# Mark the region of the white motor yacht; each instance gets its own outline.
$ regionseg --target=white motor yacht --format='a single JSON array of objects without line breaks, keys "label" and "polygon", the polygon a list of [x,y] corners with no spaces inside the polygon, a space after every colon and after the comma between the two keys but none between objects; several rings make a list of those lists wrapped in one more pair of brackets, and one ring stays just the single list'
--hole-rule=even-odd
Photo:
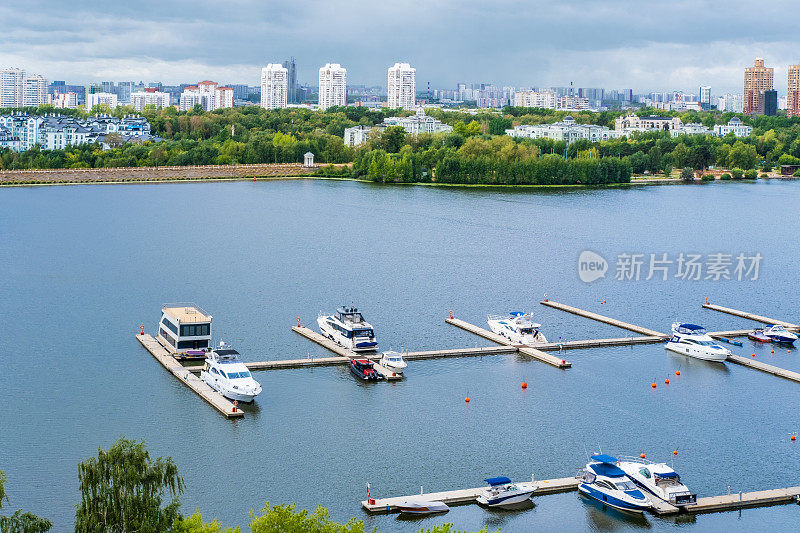
[{"label": "white motor yacht", "polygon": [[419,499],[415,499],[413,500],[406,500],[395,507],[403,514],[424,515],[448,512],[450,509],[448,505],[439,501],[430,501]]},{"label": "white motor yacht", "polygon": [[509,477],[499,477],[489,478],[485,480],[489,485],[477,498],[477,503],[491,507],[503,507],[521,503],[529,499],[537,487],[535,483],[512,483]]},{"label": "white motor yacht", "polygon": [[249,370],[239,358],[239,353],[235,350],[228,348],[221,341],[220,348],[208,352],[203,369],[200,375],[201,379],[215,390],[230,400],[246,402],[252,402],[262,390],[261,385],[253,379]]},{"label": "white motor yacht", "polygon": [[506,338],[511,342],[515,344],[520,344],[533,345],[547,342],[547,338],[538,330],[542,325],[532,321],[532,314],[519,311],[515,311],[507,315],[488,315],[487,321],[491,331]]},{"label": "white motor yacht", "polygon": [[378,347],[372,326],[364,320],[363,315],[354,307],[339,307],[335,315],[320,315],[317,320],[319,328],[324,335],[340,345],[356,352],[371,351],[376,351]]},{"label": "white motor yacht", "polygon": [[763,334],[773,342],[787,344],[793,344],[798,339],[797,335],[788,331],[783,325],[768,325],[763,328]]},{"label": "white motor yacht", "polygon": [[588,464],[580,477],[578,489],[581,494],[620,510],[639,513],[652,507],[651,501],[640,491],[629,477],[619,468],[617,459],[608,455],[598,454],[591,457],[592,461]]},{"label": "white motor yacht", "polygon": [[656,463],[648,460],[635,457],[622,457],[619,463],[619,468],[640,487],[646,490],[661,499],[675,506],[679,507],[696,504],[697,496],[689,490],[687,486],[682,483],[677,473],[665,463]]},{"label": "white motor yacht", "polygon": [[387,351],[382,354],[379,364],[392,372],[399,374],[402,374],[407,365],[407,364],[400,353],[393,351]]},{"label": "white motor yacht", "polygon": [[685,323],[675,323],[672,327],[673,336],[665,343],[665,349],[681,354],[709,361],[724,362],[731,353],[728,349],[720,345],[717,341],[710,337],[702,326]]}]

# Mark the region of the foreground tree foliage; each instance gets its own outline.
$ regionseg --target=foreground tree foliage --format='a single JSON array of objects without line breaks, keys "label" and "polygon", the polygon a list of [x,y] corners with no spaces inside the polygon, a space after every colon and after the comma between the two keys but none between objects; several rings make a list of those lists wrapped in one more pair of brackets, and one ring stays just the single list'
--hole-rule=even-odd
[{"label": "foreground tree foliage", "polygon": [[[172,458],[152,460],[143,443],[121,438],[108,450],[98,449],[98,456],[87,459],[78,466],[81,501],[77,507],[75,526],[76,532],[98,533],[121,532],[154,533],[168,531],[180,516],[179,511],[180,503],[177,497],[184,491],[184,483]],[[172,495],[170,502],[162,506],[165,493]]]},{"label": "foreground tree foliage", "polygon": [[[52,522],[46,519],[41,518],[31,513],[18,510],[11,516],[0,515],[0,533],[44,533],[48,531],[52,528]],[[7,479],[4,472],[0,469],[0,509],[2,509],[4,500],[8,500],[5,490],[5,483]]]}]

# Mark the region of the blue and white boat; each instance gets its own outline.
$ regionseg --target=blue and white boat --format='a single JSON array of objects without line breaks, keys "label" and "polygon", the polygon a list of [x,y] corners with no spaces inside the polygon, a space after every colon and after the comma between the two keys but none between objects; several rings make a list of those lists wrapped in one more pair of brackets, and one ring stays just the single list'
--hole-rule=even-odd
[{"label": "blue and white boat", "polygon": [[376,351],[378,347],[373,328],[369,323],[365,321],[361,312],[355,307],[339,307],[334,315],[320,315],[317,320],[319,328],[324,335],[340,345],[355,352]]},{"label": "blue and white boat", "polygon": [[796,334],[789,332],[783,325],[767,325],[762,329],[763,334],[771,340],[772,342],[788,344],[792,344],[799,338]]},{"label": "blue and white boat", "polygon": [[477,503],[490,507],[502,507],[514,505],[524,502],[529,499],[537,487],[535,483],[512,483],[509,477],[492,477],[485,480],[489,485],[477,498]]},{"label": "blue and white boat", "polygon": [[548,342],[544,335],[540,330],[541,324],[534,322],[531,313],[526,313],[519,311],[515,311],[505,315],[488,315],[487,322],[490,327],[491,331],[506,338],[511,342],[515,344],[535,345]]},{"label": "blue and white boat", "polygon": [[648,497],[639,490],[633,482],[618,465],[618,460],[610,455],[598,454],[591,457],[592,462],[588,463],[580,479],[578,489],[581,494],[614,508],[625,511],[640,513],[651,508],[652,504]]}]

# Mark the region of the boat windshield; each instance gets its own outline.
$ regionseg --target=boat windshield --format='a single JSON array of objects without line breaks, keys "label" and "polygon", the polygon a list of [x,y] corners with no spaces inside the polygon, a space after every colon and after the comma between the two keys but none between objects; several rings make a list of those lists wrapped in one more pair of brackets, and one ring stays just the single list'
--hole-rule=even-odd
[{"label": "boat windshield", "polygon": [[357,337],[372,337],[373,335],[373,330],[371,329],[358,329],[360,330],[355,330],[353,331],[353,335]]},{"label": "boat windshield", "polygon": [[251,377],[250,373],[246,371],[244,372],[228,372],[226,376],[230,379],[234,379],[247,378]]},{"label": "boat windshield", "polygon": [[712,346],[716,345],[716,342],[712,340],[708,340],[690,339],[686,338],[688,339],[682,339],[682,341],[681,342],[700,345],[703,346]]},{"label": "boat windshield", "polygon": [[388,361],[395,362],[401,362],[402,360],[403,359],[399,356],[386,356],[386,358]]},{"label": "boat windshield", "polygon": [[615,483],[617,489],[620,490],[625,491],[634,490],[637,488],[636,487],[632,482],[628,481],[621,481]]},{"label": "boat windshield", "polygon": [[772,332],[785,332],[786,330],[783,326],[777,325],[776,325],[769,328],[768,329]]},{"label": "boat windshield", "polygon": [[521,334],[535,334],[536,332],[534,328],[520,328],[520,330],[519,330]]}]

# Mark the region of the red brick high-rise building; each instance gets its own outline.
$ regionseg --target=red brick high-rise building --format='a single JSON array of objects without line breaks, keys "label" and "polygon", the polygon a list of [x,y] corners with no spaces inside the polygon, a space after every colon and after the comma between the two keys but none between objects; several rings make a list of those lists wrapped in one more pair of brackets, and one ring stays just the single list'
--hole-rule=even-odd
[{"label": "red brick high-rise building", "polygon": [[746,114],[764,114],[762,93],[773,89],[773,79],[774,69],[765,67],[763,58],[756,58],[754,66],[745,69],[744,78],[744,91],[743,112]]},{"label": "red brick high-rise building", "polygon": [[800,117],[800,62],[796,65],[789,65],[788,70],[788,82],[787,105],[787,117]]}]

